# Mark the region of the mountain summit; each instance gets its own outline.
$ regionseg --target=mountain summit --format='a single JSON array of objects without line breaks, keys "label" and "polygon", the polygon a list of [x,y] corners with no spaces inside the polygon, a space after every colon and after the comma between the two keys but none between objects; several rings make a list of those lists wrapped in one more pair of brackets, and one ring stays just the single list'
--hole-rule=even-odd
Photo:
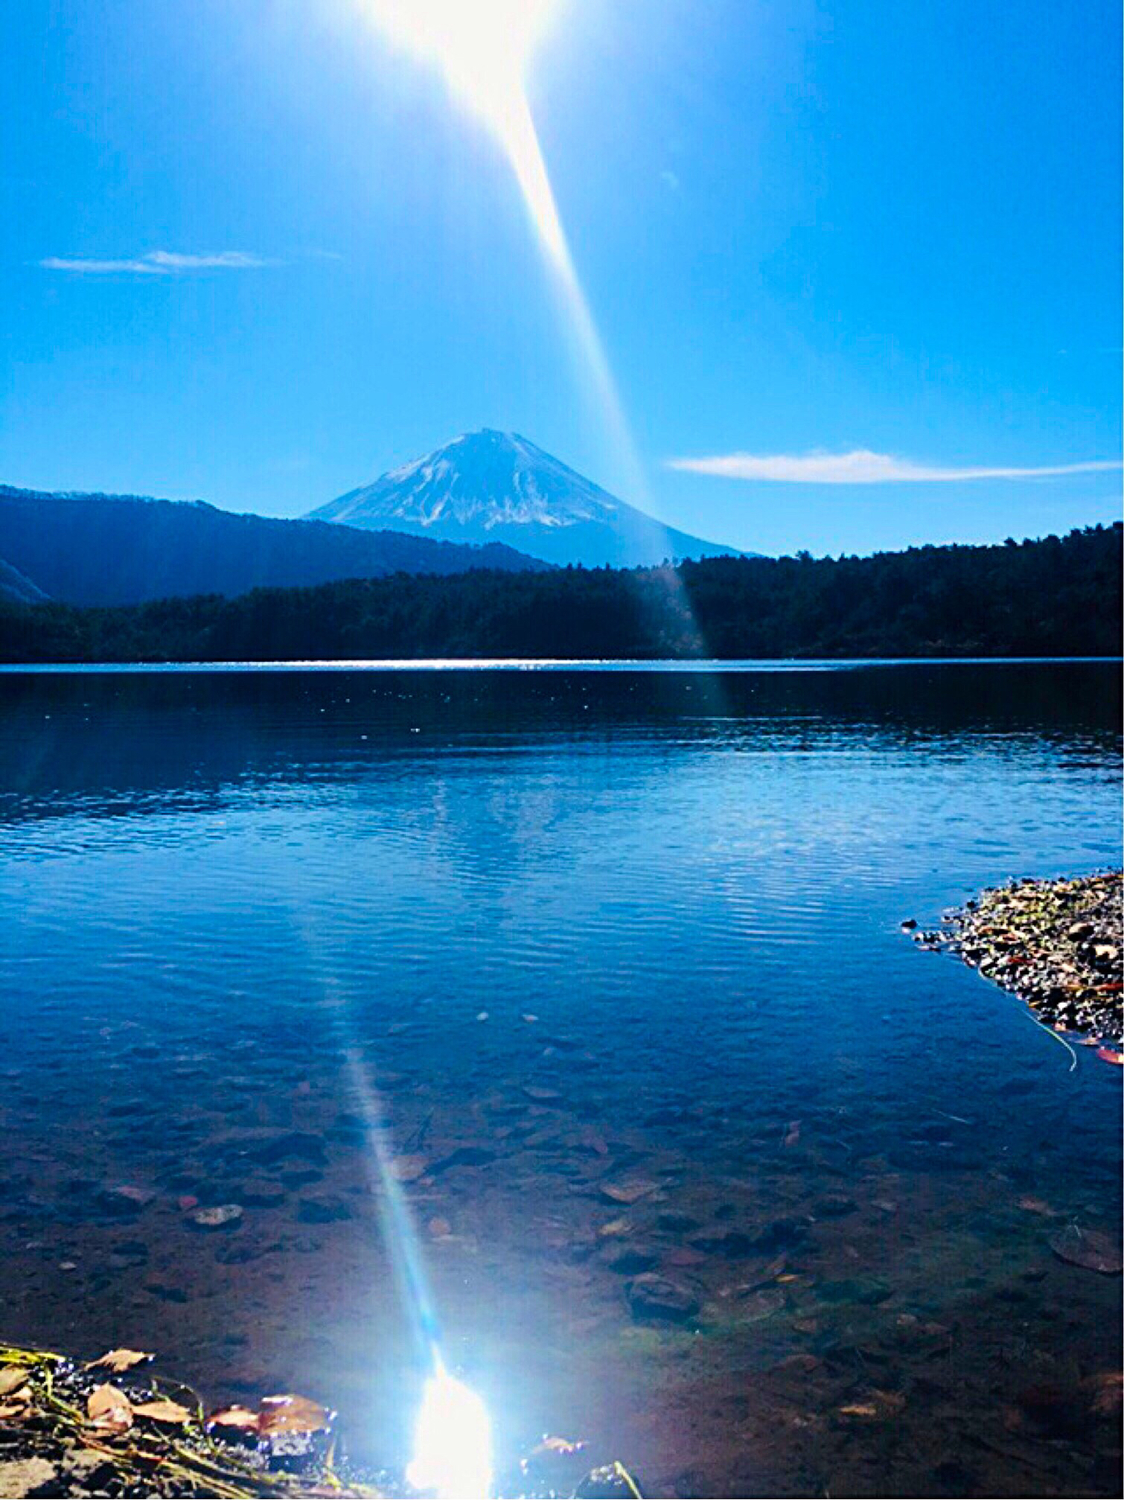
[{"label": "mountain summit", "polygon": [[391,529],[436,539],[460,542],[503,542],[527,554],[555,564],[632,566],[657,564],[668,558],[700,557],[737,553],[737,549],[712,543],[667,526],[617,498],[518,434],[485,429],[464,436],[310,512],[310,519],[339,522],[358,528]]}]

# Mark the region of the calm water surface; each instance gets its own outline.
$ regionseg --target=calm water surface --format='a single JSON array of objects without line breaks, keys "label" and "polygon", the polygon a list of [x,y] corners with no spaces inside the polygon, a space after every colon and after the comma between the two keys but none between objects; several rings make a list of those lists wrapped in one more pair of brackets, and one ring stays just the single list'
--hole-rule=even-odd
[{"label": "calm water surface", "polygon": [[[403,1456],[421,1369],[391,1250],[379,1156],[407,1156],[405,1195],[446,1348],[488,1398],[506,1458],[548,1431],[589,1438],[592,1457],[621,1456],[663,1494],[1116,1494],[1115,1424],[1097,1412],[1103,1377],[1119,1363],[1120,1281],[1059,1262],[1047,1241],[1067,1221],[1116,1231],[1120,1208],[1119,1073],[1078,1046],[1078,1066],[1020,1005],[947,956],[919,952],[898,930],[1011,876],[1084,872],[1120,862],[1119,669],[1113,665],[958,665],[735,672],[177,672],[0,674],[0,875],[4,1160],[0,1173],[0,1292],[4,1336],[96,1353],[112,1342],[158,1350],[212,1399],[297,1388],[341,1409],[354,1450],[390,1463]],[[653,1269],[698,1305],[686,1322],[652,1324],[629,1304],[633,1277]],[[191,1225],[192,1203],[243,1205],[237,1227],[209,1234]]]}]

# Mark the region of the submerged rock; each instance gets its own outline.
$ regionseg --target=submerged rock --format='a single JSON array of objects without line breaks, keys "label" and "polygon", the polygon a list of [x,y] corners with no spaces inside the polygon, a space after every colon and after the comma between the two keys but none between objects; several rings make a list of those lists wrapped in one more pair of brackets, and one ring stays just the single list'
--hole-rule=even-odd
[{"label": "submerged rock", "polygon": [[769,1287],[754,1291],[737,1302],[737,1317],[739,1321],[757,1322],[765,1319],[784,1309],[786,1305],[784,1294],[777,1288]]},{"label": "submerged rock", "polygon": [[251,1179],[238,1186],[237,1191],[243,1203],[252,1207],[273,1207],[283,1202],[287,1195],[287,1188],[282,1182],[271,1179]]},{"label": "submerged rock", "polygon": [[637,1276],[628,1284],[627,1293],[633,1316],[640,1320],[653,1321],[685,1322],[699,1311],[699,1299],[688,1285],[656,1273],[646,1273]]},{"label": "submerged rock", "polygon": [[339,1198],[325,1196],[317,1198],[304,1198],[300,1200],[297,1213],[298,1221],[305,1224],[322,1224],[351,1219],[352,1211],[349,1205]]},{"label": "submerged rock", "polygon": [[444,1157],[434,1162],[430,1169],[435,1174],[457,1167],[472,1167],[486,1165],[496,1160],[498,1153],[493,1149],[479,1145],[466,1145],[457,1148]]},{"label": "submerged rock", "polygon": [[893,1295],[891,1286],[875,1278],[850,1278],[839,1280],[821,1282],[817,1288],[820,1299],[830,1303],[848,1302],[873,1306],[888,1300]]},{"label": "submerged rock", "polygon": [[606,1258],[605,1264],[613,1271],[628,1276],[633,1276],[650,1270],[657,1262],[659,1256],[657,1251],[649,1247],[628,1244],[613,1250]]}]

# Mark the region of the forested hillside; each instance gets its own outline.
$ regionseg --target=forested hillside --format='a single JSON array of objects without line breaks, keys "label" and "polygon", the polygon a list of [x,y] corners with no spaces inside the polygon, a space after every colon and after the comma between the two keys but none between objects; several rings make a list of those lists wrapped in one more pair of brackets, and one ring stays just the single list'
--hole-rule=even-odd
[{"label": "forested hillside", "polygon": [[444,657],[719,658],[1117,655],[1121,605],[1121,525],[1072,531],[1068,536],[994,546],[927,547],[863,558],[718,558],[638,571],[568,569],[534,573],[471,572],[448,577],[410,576],[333,583],[306,589],[259,589],[237,598],[201,597],[106,609],[8,603],[0,614],[0,657],[7,661],[235,660]]}]

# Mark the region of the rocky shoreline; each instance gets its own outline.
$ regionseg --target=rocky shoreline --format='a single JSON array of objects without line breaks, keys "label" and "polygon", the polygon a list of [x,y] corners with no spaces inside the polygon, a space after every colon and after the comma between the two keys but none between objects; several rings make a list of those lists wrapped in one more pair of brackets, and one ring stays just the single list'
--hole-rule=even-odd
[{"label": "rocky shoreline", "polygon": [[1124,1028],[1121,999],[1124,994],[1124,944],[1121,937],[1122,871],[1114,871],[1069,879],[1043,880],[1027,879],[986,891],[960,909],[946,914],[941,929],[923,932],[912,920],[902,924],[923,948],[955,952],[979,972],[1024,1000],[1042,1021],[1100,1043],[1106,1061],[1119,1062]]},{"label": "rocky shoreline", "polygon": [[[194,1390],[152,1372],[153,1354],[120,1347],[86,1363],[58,1353],[0,1344],[0,1500],[85,1496],[151,1497],[220,1497],[230,1500],[269,1496],[284,1500],[313,1496],[358,1500],[418,1500],[419,1493],[398,1469],[373,1472],[350,1465],[342,1447],[334,1412],[309,1398],[291,1393],[263,1397],[252,1405],[233,1405],[207,1411]],[[499,1493],[519,1497],[571,1496],[617,1500],[641,1500],[639,1484],[618,1460],[591,1468],[585,1443],[549,1436],[523,1457],[515,1471],[499,1476]]]}]

